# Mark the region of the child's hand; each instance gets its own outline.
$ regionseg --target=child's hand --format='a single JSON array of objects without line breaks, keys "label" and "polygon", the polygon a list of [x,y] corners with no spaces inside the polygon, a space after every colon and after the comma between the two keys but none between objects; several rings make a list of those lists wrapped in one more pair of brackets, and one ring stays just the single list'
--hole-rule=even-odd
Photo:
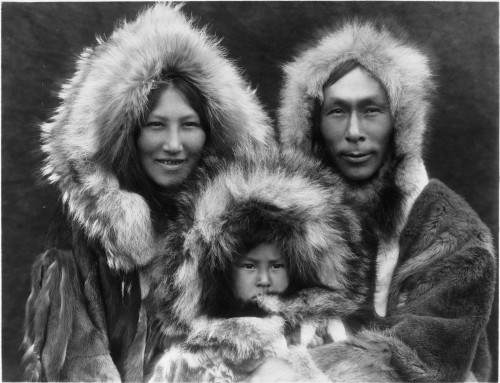
[{"label": "child's hand", "polygon": [[259,307],[269,314],[276,314],[278,315],[283,312],[284,304],[281,298],[277,295],[262,294],[264,295],[259,295],[253,299]]}]

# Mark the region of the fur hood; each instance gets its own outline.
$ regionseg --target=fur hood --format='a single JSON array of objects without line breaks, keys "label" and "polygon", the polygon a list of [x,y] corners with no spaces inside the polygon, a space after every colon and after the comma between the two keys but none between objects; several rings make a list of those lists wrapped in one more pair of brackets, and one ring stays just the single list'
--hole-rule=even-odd
[{"label": "fur hood", "polygon": [[231,158],[250,155],[266,148],[274,139],[269,119],[251,90],[216,39],[194,25],[181,11],[181,7],[163,3],[147,9],[131,22],[123,21],[107,40],[98,39],[95,47],[85,49],[77,61],[75,74],[62,88],[59,94],[61,103],[50,120],[42,126],[42,150],[45,156],[43,174],[50,182],[58,185],[71,216],[84,230],[88,237],[99,241],[105,249],[110,267],[125,270],[146,264],[153,256],[156,242],[148,205],[142,196],[122,189],[117,177],[117,169],[125,163],[130,153],[130,135],[145,111],[149,95],[162,72],[180,72],[197,88],[207,101],[207,111],[210,128],[210,145],[205,151],[217,158]]},{"label": "fur hood", "polygon": [[[183,325],[192,323],[194,317],[221,318],[225,316],[217,310],[232,299],[225,279],[234,263],[242,253],[245,241],[275,243],[288,259],[290,274],[302,288],[325,288],[325,295],[304,295],[296,301],[292,298],[282,307],[273,306],[274,300],[261,306],[265,311],[281,315],[292,322],[299,322],[307,315],[343,316],[351,314],[366,300],[370,287],[368,282],[371,262],[364,240],[361,222],[356,211],[344,203],[343,192],[337,176],[322,166],[320,162],[297,153],[278,154],[276,151],[259,161],[242,161],[233,164],[206,184],[196,197],[187,193],[186,206],[191,206],[191,216],[185,224],[184,235],[171,232],[167,252],[182,248],[181,254],[169,254],[154,261],[150,268],[153,290],[152,297],[163,334],[173,335],[170,327],[173,316]],[[164,276],[172,274],[172,270],[176,270],[171,279]],[[303,302],[303,308],[297,301]]]},{"label": "fur hood", "polygon": [[[422,147],[429,111],[429,97],[435,91],[428,57],[420,50],[407,41],[406,37],[389,23],[374,21],[363,21],[355,19],[348,21],[333,29],[326,31],[315,45],[305,50],[284,67],[285,75],[285,83],[281,96],[281,106],[279,112],[279,131],[281,143],[285,148],[297,149],[313,157],[319,157],[320,153],[312,148],[312,125],[315,102],[323,103],[323,86],[334,69],[346,61],[354,59],[380,81],[388,95],[394,128],[395,161],[388,165],[391,176],[404,197],[403,206],[407,213],[413,202],[428,182],[428,178],[422,159]],[[383,183],[383,175],[379,174],[378,178],[372,184]]]}]

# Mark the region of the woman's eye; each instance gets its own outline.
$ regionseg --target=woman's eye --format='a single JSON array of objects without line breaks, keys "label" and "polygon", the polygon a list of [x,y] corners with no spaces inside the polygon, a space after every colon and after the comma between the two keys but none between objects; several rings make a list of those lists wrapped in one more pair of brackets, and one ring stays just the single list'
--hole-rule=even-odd
[{"label": "woman's eye", "polygon": [[191,128],[202,127],[199,125],[201,124],[196,121],[188,121],[184,123],[184,126]]},{"label": "woman's eye", "polygon": [[151,122],[146,122],[145,127],[161,127],[164,125],[160,122],[156,121],[149,121]]}]

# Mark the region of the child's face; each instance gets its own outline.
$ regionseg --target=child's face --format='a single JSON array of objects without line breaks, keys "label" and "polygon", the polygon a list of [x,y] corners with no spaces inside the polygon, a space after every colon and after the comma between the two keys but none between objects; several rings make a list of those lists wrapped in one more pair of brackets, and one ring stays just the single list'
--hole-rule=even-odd
[{"label": "child's face", "polygon": [[285,260],[281,255],[275,244],[263,244],[259,245],[251,250],[244,256],[233,266],[232,277],[232,288],[234,296],[245,301],[255,298],[258,294],[274,293],[281,293],[285,291],[289,283],[287,264]]}]

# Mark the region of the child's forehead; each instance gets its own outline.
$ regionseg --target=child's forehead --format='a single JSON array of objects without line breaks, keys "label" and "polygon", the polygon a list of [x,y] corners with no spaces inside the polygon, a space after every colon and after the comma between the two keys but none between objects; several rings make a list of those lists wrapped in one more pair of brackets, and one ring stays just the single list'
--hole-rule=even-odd
[{"label": "child's forehead", "polygon": [[275,243],[260,243],[247,252],[248,253],[243,254],[243,258],[257,260],[255,261],[274,260],[284,259],[278,247]]}]

